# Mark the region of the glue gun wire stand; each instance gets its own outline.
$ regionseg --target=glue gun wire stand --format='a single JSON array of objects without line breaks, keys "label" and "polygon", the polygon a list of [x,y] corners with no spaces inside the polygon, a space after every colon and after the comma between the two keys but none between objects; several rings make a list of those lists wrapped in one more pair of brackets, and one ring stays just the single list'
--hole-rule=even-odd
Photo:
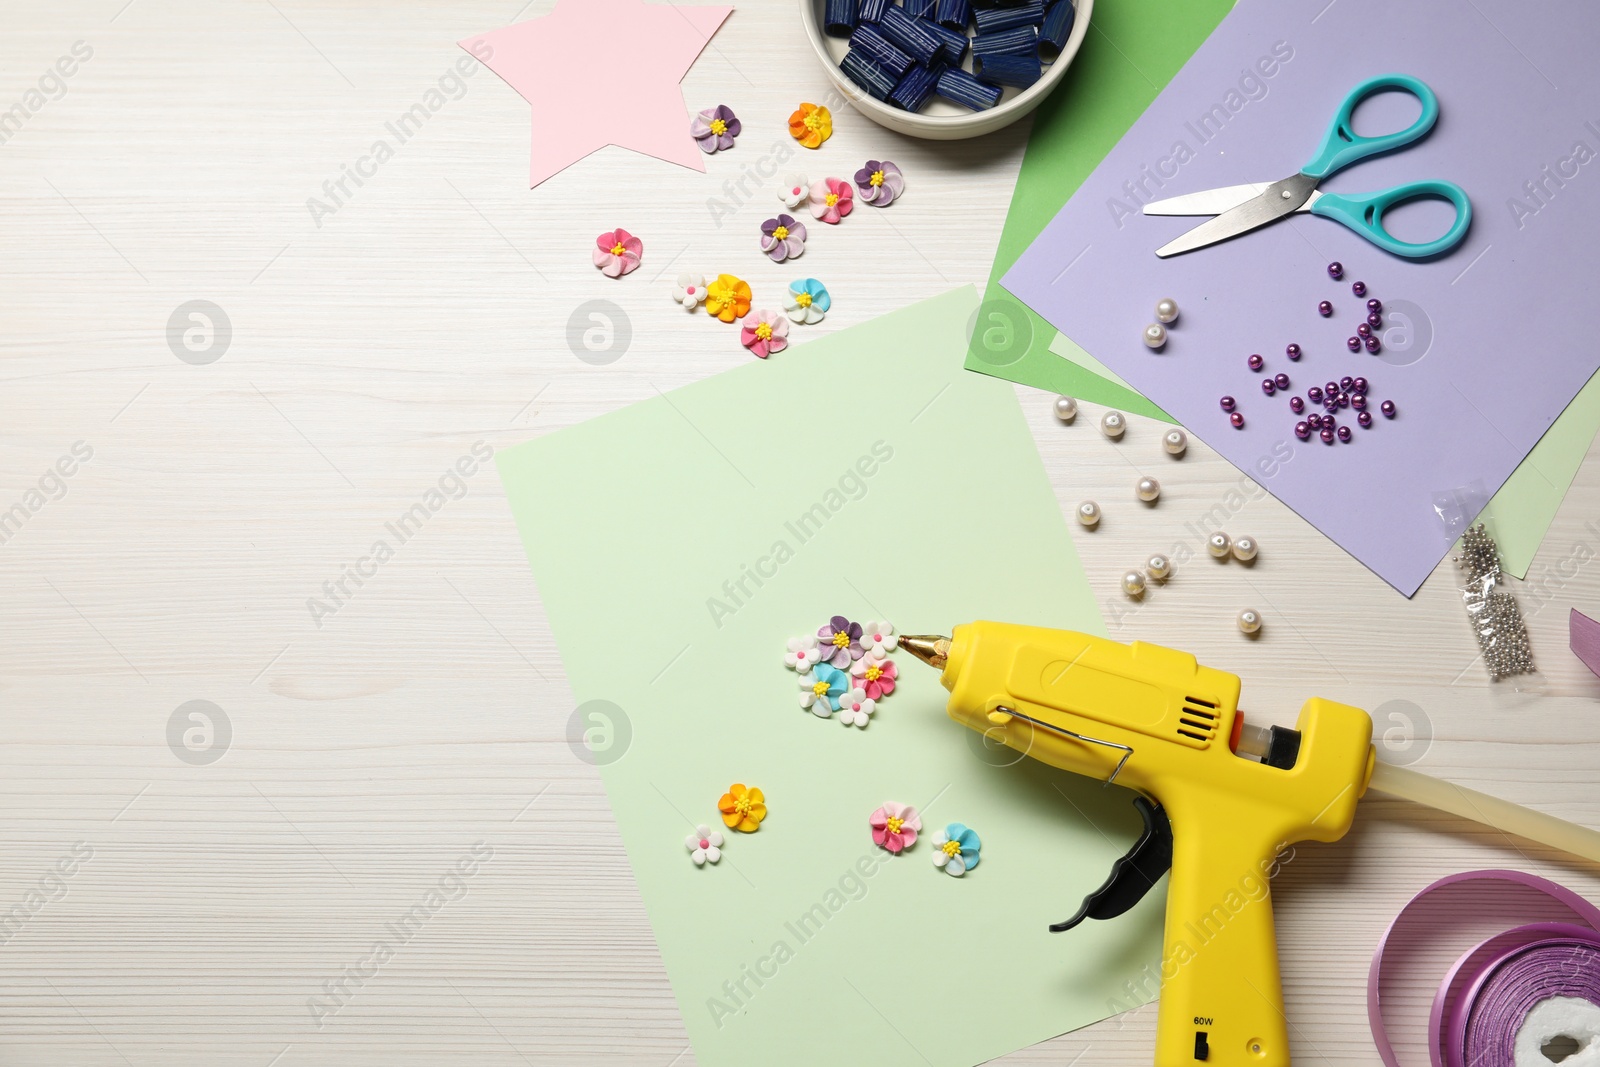
[{"label": "glue gun wire stand", "polygon": [[1378,762],[1367,711],[1314,696],[1305,702],[1294,727],[1250,725],[1238,706],[1242,685],[1238,676],[1201,665],[1188,653],[1139,642],[1124,644],[1089,634],[982,621],[959,625],[950,636],[902,636],[899,647],[940,672],[950,718],[1043,763],[1133,790],[1145,831],[1073,917],[1050,928],[1068,931],[1087,919],[1111,919],[1135,907],[1169,871],[1155,1063],[1161,1067],[1207,1062],[1209,1067],[1289,1067],[1291,1059],[1269,894],[1251,906],[1218,905],[1237,896],[1242,877],[1260,881],[1282,849],[1304,841],[1333,842],[1345,836],[1369,787],[1600,863],[1600,833],[1404,768]]}]

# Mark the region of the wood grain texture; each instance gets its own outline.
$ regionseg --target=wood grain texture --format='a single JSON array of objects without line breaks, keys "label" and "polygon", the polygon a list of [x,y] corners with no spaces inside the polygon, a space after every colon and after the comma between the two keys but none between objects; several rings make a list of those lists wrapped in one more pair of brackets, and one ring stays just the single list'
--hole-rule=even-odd
[{"label": "wood grain texture", "polygon": [[[4,313],[0,342],[0,510],[38,490],[49,499],[0,545],[7,623],[0,662],[0,911],[23,904],[0,944],[0,1059],[15,1065],[691,1064],[694,1060],[596,772],[565,741],[572,696],[496,477],[482,468],[318,625],[307,607],[475,446],[507,447],[745,362],[731,330],[686,318],[666,297],[682,265],[752,277],[765,302],[795,273],[762,262],[755,238],[773,181],[736,182],[759,169],[845,174],[870,155],[899,161],[911,190],[890,212],[860,210],[839,228],[815,226],[802,273],[826,279],[836,299],[822,334],[986,276],[1027,131],[1019,127],[981,141],[930,146],[888,134],[843,107],[825,150],[788,160],[787,113],[827,89],[788,0],[750,0],[730,21],[684,83],[691,108],[728,103],[745,122],[739,146],[697,174],[609,148],[530,193],[526,186],[528,106],[486,70],[452,81],[457,39],[513,20],[517,4],[281,0],[92,0],[10,5],[0,43],[0,111],[25,96],[81,40],[93,53],[0,143]],[[1492,686],[1477,663],[1448,565],[1407,602],[1198,442],[1177,462],[1160,452],[1158,428],[1138,419],[1116,445],[1094,430],[1097,408],[1061,427],[1043,394],[1018,390],[1064,509],[1094,497],[1107,511],[1099,531],[1072,531],[1117,637],[1171,643],[1245,676],[1251,714],[1287,721],[1310,693],[1377,708],[1380,728],[1419,769],[1600,826],[1600,685],[1566,650],[1566,608],[1599,605],[1600,465],[1592,452],[1523,591],[1541,674]],[[1527,866],[1600,898],[1600,881],[1544,852],[1377,799],[1346,842],[1302,848],[1276,889],[1288,1006],[1301,1063],[1376,1064],[1364,1019],[1364,971],[1377,932],[1407,896],[1440,874],[1485,865]],[[1116,590],[1122,569],[1209,533],[1218,509],[1263,545],[1253,568],[1196,559],[1132,611]],[[1155,1011],[1146,1010],[1020,1052],[1006,1063],[1146,1063]],[[409,140],[319,221],[306,206],[433,89],[444,102]],[[234,332],[220,360],[193,366],[168,347],[168,316],[196,298],[222,306]],[[595,298],[623,308],[634,336],[622,359],[595,367],[568,347],[569,319]],[[223,759],[186,763],[168,746],[169,720],[191,699],[214,702],[232,729]],[[643,269],[613,284],[588,265],[593,235],[620,224],[647,241]],[[80,440],[93,454],[58,483],[45,473]],[[1260,640],[1242,640],[1232,619],[1247,604],[1266,616]],[[1131,487],[1142,472],[1166,486],[1156,508],[1136,505]],[[568,122],[585,120],[579,94],[552,104]],[[1400,711],[1423,727],[1407,749]],[[393,956],[374,965],[373,943],[388,937]]]}]

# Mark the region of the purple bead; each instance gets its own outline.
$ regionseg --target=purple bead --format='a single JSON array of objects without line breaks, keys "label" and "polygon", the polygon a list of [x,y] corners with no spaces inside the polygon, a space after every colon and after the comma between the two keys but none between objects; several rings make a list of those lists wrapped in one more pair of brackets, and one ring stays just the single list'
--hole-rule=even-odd
[{"label": "purple bead", "polygon": [[1377,337],[1368,337],[1365,343],[1366,350],[1371,354],[1379,354],[1382,350],[1381,345]]},{"label": "purple bead", "polygon": [[1365,393],[1369,391],[1369,383],[1367,378],[1363,376],[1356,376],[1353,380],[1353,389],[1357,392]]},{"label": "purple bead", "polygon": [[1383,320],[1381,315],[1377,312],[1370,312],[1366,318],[1366,324],[1375,330],[1382,327]]},{"label": "purple bead", "polygon": [[1290,398],[1290,407],[1292,412],[1297,415],[1302,414],[1305,410],[1306,405],[1304,399],[1298,396]]},{"label": "purple bead", "polygon": [[1230,412],[1234,410],[1236,405],[1235,399],[1230,395],[1225,395],[1220,398],[1220,405],[1223,411]]},{"label": "purple bead", "polygon": [[1307,390],[1307,397],[1314,403],[1319,403],[1323,398],[1324,392],[1319,386],[1314,386]]},{"label": "purple bead", "polygon": [[1357,333],[1363,340],[1372,336],[1372,328],[1369,323],[1363,322],[1356,326]]},{"label": "purple bead", "polygon": [[1385,400],[1380,406],[1380,410],[1386,418],[1393,418],[1397,411],[1396,406],[1393,401]]},{"label": "purple bead", "polygon": [[1330,277],[1335,280],[1341,279],[1343,275],[1343,268],[1342,263],[1336,261],[1329,264],[1327,270]]},{"label": "purple bead", "polygon": [[1262,391],[1268,396],[1272,396],[1276,392],[1276,388],[1274,380],[1269,378],[1264,378],[1261,382]]},{"label": "purple bead", "polygon": [[1373,422],[1372,414],[1367,411],[1361,411],[1357,417],[1358,423],[1364,428],[1370,428]]},{"label": "purple bead", "polygon": [[1319,303],[1318,308],[1319,314],[1323,317],[1328,317],[1332,315],[1333,311],[1333,305],[1328,301],[1324,300]]},{"label": "purple bead", "polygon": [[1338,424],[1336,418],[1331,414],[1323,416],[1322,424],[1323,428],[1335,428]]},{"label": "purple bead", "polygon": [[1291,343],[1286,346],[1286,355],[1292,361],[1298,361],[1302,355],[1302,348],[1296,343]]},{"label": "purple bead", "polygon": [[1349,391],[1352,387],[1354,383],[1354,377],[1347,375],[1341,377],[1338,384],[1342,391]]},{"label": "purple bead", "polygon": [[1310,437],[1312,427],[1305,421],[1301,421],[1296,424],[1295,429],[1295,433],[1298,438],[1304,440]]},{"label": "purple bead", "polygon": [[1338,396],[1338,406],[1341,408],[1348,408],[1350,405],[1350,394],[1342,391]]},{"label": "purple bead", "polygon": [[1364,393],[1357,392],[1350,395],[1350,406],[1359,411],[1364,411],[1367,405],[1367,399]]},{"label": "purple bead", "polygon": [[1234,428],[1239,429],[1243,428],[1245,422],[1243,414],[1235,411],[1230,417],[1230,422]]},{"label": "purple bead", "polygon": [[1362,345],[1361,337],[1356,336],[1352,336],[1347,339],[1347,347],[1350,351],[1355,352],[1359,351]]},{"label": "purple bead", "polygon": [[1368,299],[1366,306],[1369,312],[1381,312],[1383,306],[1380,300],[1376,298]]},{"label": "purple bead", "polygon": [[1323,389],[1326,394],[1332,394],[1336,395],[1339,391],[1339,384],[1335,381],[1330,380],[1324,384]]},{"label": "purple bead", "polygon": [[1257,372],[1261,371],[1264,366],[1264,360],[1262,356],[1258,354],[1251,354],[1247,360],[1247,364],[1250,370]]},{"label": "purple bead", "polygon": [[1340,426],[1337,430],[1337,436],[1341,442],[1348,443],[1352,437],[1352,432],[1350,426]]},{"label": "purple bead", "polygon": [[1274,376],[1274,382],[1279,389],[1287,390],[1291,386],[1291,381],[1288,375],[1281,372]]},{"label": "purple bead", "polygon": [[1355,281],[1352,286],[1352,292],[1357,297],[1364,297],[1367,293],[1367,285],[1362,281]]},{"label": "purple bead", "polygon": [[1323,422],[1323,416],[1319,413],[1313,413],[1307,417],[1306,421],[1309,426],[1314,429],[1320,428]]},{"label": "purple bead", "polygon": [[1325,427],[1320,430],[1319,435],[1323,442],[1330,445],[1335,441],[1335,433],[1333,429]]}]

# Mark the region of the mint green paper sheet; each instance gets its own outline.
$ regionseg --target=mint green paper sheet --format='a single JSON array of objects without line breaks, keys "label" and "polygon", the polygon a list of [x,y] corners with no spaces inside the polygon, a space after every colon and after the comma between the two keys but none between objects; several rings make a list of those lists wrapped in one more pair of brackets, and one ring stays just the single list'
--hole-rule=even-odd
[{"label": "mint green paper sheet", "polygon": [[[901,684],[863,730],[801,710],[795,676],[780,663],[787,638],[813,631],[833,614],[892,620],[903,632],[931,631],[983,617],[1100,632],[1100,617],[1011,386],[960,367],[977,293],[968,287],[500,453],[498,464],[576,700],[575,723],[602,731],[601,773],[698,1061],[705,1067],[834,1063],[972,1065],[1103,1018],[1154,995],[1164,892],[1155,892],[1128,916],[1053,936],[1045,927],[1072,914],[1139,833],[1129,794],[984,746],[981,736],[948,719],[936,673],[900,653]],[[771,812],[755,835],[729,833],[720,864],[695,868],[683,841],[697,822],[719,827],[717,799],[735,781],[762,788]],[[886,800],[917,805],[924,813],[924,839],[898,858],[872,846],[867,816]],[[981,864],[959,880],[934,868],[926,835],[957,820],[982,835]]]}]

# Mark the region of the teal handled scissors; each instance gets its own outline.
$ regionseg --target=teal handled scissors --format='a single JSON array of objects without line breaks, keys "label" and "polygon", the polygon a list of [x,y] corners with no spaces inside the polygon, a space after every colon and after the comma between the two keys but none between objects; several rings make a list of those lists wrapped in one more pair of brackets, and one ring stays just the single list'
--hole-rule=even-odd
[{"label": "teal handled scissors", "polygon": [[[1224,187],[1149,203],[1142,208],[1145,215],[1211,215],[1215,216],[1157,250],[1156,254],[1164,258],[1202,248],[1253,230],[1300,211],[1335,220],[1385,251],[1407,258],[1424,258],[1451,250],[1463,240],[1471,222],[1471,205],[1464,190],[1452,182],[1431,180],[1408,183],[1364,196],[1320,192],[1320,181],[1358,161],[1413,144],[1429,132],[1440,114],[1437,97],[1428,85],[1410,75],[1388,74],[1362,81],[1345,98],[1314,158],[1295,174],[1278,182]],[[1395,205],[1421,199],[1443,199],[1455,207],[1455,220],[1446,233],[1430,242],[1412,243],[1395,238],[1383,225],[1383,214]],[[1381,136],[1363,137],[1352,131],[1352,116],[1359,103],[1384,90],[1402,90],[1417,97],[1422,112],[1409,128]]]}]

